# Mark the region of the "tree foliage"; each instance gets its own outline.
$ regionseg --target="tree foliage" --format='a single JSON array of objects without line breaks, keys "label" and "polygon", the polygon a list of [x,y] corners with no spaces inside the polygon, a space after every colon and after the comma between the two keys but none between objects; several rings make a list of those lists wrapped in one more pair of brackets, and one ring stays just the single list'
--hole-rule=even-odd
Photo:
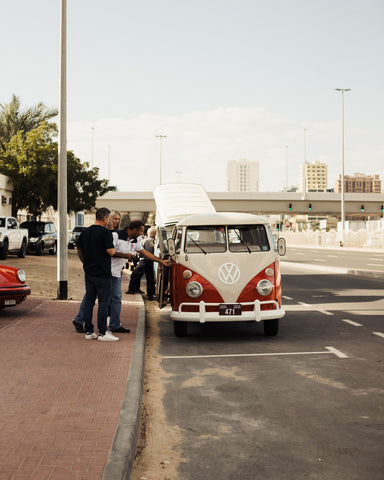
[{"label": "tree foliage", "polygon": [[48,108],[41,102],[35,106],[21,111],[21,105],[20,98],[13,94],[11,101],[7,104],[0,104],[0,151],[5,151],[5,146],[16,134],[21,133],[24,139],[27,132],[37,128],[43,121],[47,121],[57,115],[57,110]]},{"label": "tree foliage", "polygon": [[[3,152],[0,149],[0,173],[12,178],[14,188],[12,206],[12,213],[15,217],[18,210],[23,209],[35,216],[39,216],[50,207],[57,209],[57,199],[58,145],[52,138],[56,131],[56,126],[43,121],[38,127],[26,132],[20,131],[8,142],[4,146]],[[98,180],[99,169],[95,168],[88,170],[88,163],[83,163],[76,157],[72,151],[67,151],[67,207],[68,213],[94,208],[97,197],[103,195],[107,190],[108,180]]]}]

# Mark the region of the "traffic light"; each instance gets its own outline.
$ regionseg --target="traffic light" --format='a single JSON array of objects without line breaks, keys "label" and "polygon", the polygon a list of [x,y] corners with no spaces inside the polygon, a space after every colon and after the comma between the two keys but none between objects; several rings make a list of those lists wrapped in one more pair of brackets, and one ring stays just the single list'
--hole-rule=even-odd
[{"label": "traffic light", "polygon": [[292,205],[293,204],[289,203],[289,208],[290,212],[292,209]]},{"label": "traffic light", "polygon": [[384,211],[384,205],[381,205],[381,213],[383,213]]},{"label": "traffic light", "polygon": [[364,210],[364,205],[361,205],[361,211],[363,214]]},{"label": "traffic light", "polygon": [[312,205],[310,202],[308,206],[310,212],[312,209]]}]

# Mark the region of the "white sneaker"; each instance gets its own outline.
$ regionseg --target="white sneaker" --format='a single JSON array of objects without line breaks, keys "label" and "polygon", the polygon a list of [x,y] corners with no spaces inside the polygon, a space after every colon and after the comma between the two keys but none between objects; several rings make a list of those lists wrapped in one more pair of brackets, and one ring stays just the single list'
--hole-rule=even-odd
[{"label": "white sneaker", "polygon": [[88,332],[87,334],[86,332],[85,339],[88,340],[94,339],[98,338],[97,334],[94,332]]},{"label": "white sneaker", "polygon": [[111,342],[112,341],[118,341],[119,339],[119,338],[113,335],[110,331],[106,331],[105,335],[99,335],[98,338],[99,341]]}]

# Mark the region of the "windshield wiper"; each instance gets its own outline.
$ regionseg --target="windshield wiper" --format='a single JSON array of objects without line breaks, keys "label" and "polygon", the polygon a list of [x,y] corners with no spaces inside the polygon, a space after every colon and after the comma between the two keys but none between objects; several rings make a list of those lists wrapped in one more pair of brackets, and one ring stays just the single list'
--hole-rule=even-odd
[{"label": "windshield wiper", "polygon": [[247,244],[243,242],[237,231],[235,231],[235,233],[239,240],[241,244],[245,246],[249,253],[252,253],[250,249]]},{"label": "windshield wiper", "polygon": [[196,246],[206,255],[208,253],[191,237],[188,233],[187,236],[194,244]]}]

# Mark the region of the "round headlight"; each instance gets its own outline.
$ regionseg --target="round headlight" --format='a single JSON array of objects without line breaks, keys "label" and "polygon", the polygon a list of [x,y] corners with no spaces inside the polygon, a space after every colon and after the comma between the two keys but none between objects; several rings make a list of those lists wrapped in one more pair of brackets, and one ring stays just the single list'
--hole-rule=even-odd
[{"label": "round headlight", "polygon": [[270,294],[273,288],[273,286],[271,282],[268,280],[264,279],[260,281],[259,282],[256,288],[258,293],[263,296],[266,296]]},{"label": "round headlight", "polygon": [[191,282],[189,282],[186,287],[186,291],[187,295],[191,297],[191,298],[195,298],[199,297],[202,293],[203,292],[203,288],[199,282],[193,281]]},{"label": "round headlight", "polygon": [[26,275],[24,271],[25,270],[19,269],[18,269],[16,273],[16,275],[18,279],[21,283],[24,283],[26,279]]}]

